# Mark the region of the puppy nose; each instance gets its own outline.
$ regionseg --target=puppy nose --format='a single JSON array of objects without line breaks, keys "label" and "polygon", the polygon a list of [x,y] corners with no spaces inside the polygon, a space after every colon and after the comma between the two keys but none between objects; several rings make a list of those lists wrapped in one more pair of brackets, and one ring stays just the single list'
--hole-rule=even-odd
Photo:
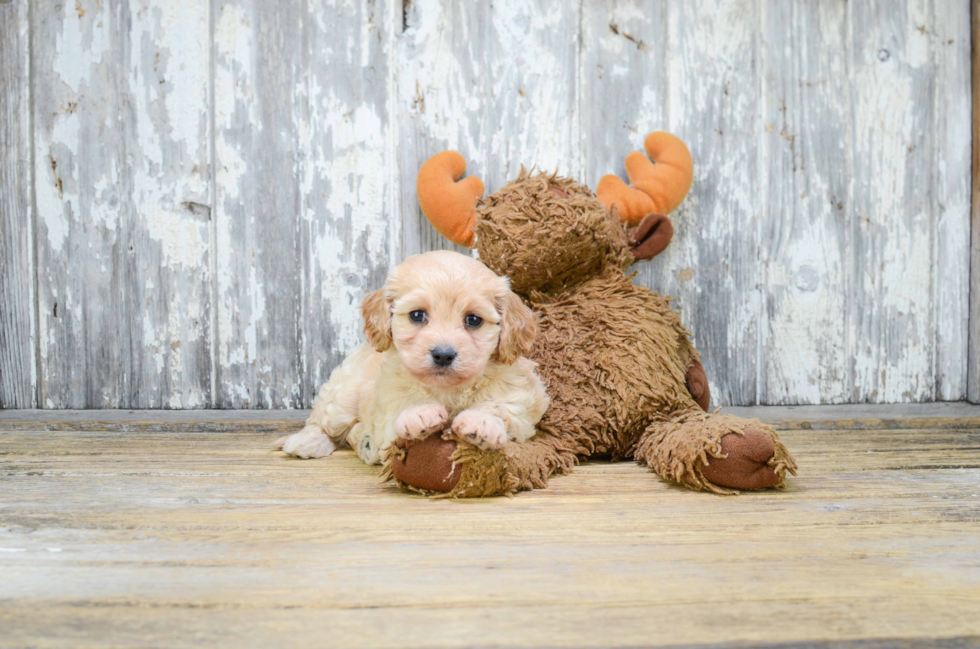
[{"label": "puppy nose", "polygon": [[457,355],[456,350],[451,347],[442,346],[440,347],[435,347],[430,350],[430,354],[436,366],[442,367],[446,367],[452,364]]}]

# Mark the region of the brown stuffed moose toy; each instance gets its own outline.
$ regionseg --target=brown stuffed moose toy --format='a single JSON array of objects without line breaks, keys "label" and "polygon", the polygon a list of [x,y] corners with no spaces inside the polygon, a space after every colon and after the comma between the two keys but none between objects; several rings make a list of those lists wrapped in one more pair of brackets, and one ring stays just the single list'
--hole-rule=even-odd
[{"label": "brown stuffed moose toy", "polygon": [[538,316],[538,332],[526,356],[535,362],[552,400],[532,439],[493,451],[481,450],[447,435],[399,443],[385,457],[387,476],[412,489],[456,497],[503,495],[545,486],[550,475],[569,471],[581,457],[633,458],[649,466],[665,480],[721,494],[783,486],[787,472],[795,474],[795,462],[772,428],[758,421],[709,412],[708,381],[690,338],[668,298],[634,284],[627,269],[636,261],[651,259],[666,248],[674,234],[669,214],[682,202],[690,187],[693,174],[691,155],[683,142],[668,133],[651,133],[644,142],[647,155],[633,151],[625,161],[631,187],[614,175],[601,179],[596,193],[571,179],[547,173],[531,174],[522,169],[517,179],[482,200],[483,183],[473,176],[459,181],[467,166],[462,156],[450,150],[433,156],[421,167],[417,180],[420,208],[437,230],[459,245],[475,246],[480,260],[497,274],[509,276],[512,288]]}]

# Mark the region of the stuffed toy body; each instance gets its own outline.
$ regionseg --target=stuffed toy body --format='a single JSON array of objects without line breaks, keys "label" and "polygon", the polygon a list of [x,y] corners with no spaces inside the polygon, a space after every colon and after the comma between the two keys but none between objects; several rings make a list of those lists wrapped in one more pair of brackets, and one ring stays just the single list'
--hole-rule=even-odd
[{"label": "stuffed toy body", "polygon": [[635,284],[627,270],[635,261],[653,258],[667,247],[674,231],[667,213],[680,204],[689,189],[693,175],[690,155],[682,142],[667,133],[653,133],[646,140],[647,157],[636,151],[626,159],[632,188],[613,175],[601,179],[597,195],[573,180],[543,173],[532,175],[522,169],[518,178],[482,201],[483,183],[473,177],[458,182],[466,163],[455,151],[438,154],[424,164],[418,176],[419,201],[424,213],[440,232],[461,245],[475,245],[480,259],[495,273],[510,277],[511,287],[539,316],[539,332],[527,357],[536,362],[552,402],[532,439],[490,453],[438,434],[393,448],[386,460],[387,474],[412,489],[458,497],[502,495],[545,486],[550,475],[567,471],[582,457],[633,458],[651,467],[663,479],[697,489],[723,493],[783,486],[787,472],[796,474],[794,461],[772,428],[757,421],[707,412],[710,398],[706,376],[688,333],[667,298]]}]

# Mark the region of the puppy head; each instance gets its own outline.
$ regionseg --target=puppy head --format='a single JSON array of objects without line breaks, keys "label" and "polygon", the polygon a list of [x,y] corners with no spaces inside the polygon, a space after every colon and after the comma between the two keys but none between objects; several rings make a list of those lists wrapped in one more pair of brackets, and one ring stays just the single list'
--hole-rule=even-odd
[{"label": "puppy head", "polygon": [[393,345],[403,365],[415,379],[434,387],[455,387],[472,381],[481,375],[491,358],[507,364],[512,363],[530,349],[536,329],[533,312],[511,291],[507,279],[496,275],[478,260],[450,251],[435,251],[410,257],[392,272],[383,288],[367,296],[362,306],[366,336],[376,350],[385,351]]}]

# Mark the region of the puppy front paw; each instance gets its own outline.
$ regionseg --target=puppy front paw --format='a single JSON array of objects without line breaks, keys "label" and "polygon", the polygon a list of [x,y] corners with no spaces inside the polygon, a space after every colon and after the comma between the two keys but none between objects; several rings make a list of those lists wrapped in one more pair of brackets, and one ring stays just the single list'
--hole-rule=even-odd
[{"label": "puppy front paw", "polygon": [[508,442],[508,436],[504,422],[497,416],[476,410],[464,410],[455,417],[451,430],[463,441],[484,450],[492,450],[501,448]]},{"label": "puppy front paw", "polygon": [[312,425],[307,425],[300,432],[282,437],[276,440],[273,445],[274,449],[281,450],[287,454],[295,457],[307,459],[323,457],[331,455],[336,447],[332,441],[319,427]]},{"label": "puppy front paw", "polygon": [[396,422],[395,431],[398,438],[409,440],[421,439],[434,432],[443,430],[448,420],[448,413],[443,405],[436,403],[430,403],[408,408],[401,412]]}]

